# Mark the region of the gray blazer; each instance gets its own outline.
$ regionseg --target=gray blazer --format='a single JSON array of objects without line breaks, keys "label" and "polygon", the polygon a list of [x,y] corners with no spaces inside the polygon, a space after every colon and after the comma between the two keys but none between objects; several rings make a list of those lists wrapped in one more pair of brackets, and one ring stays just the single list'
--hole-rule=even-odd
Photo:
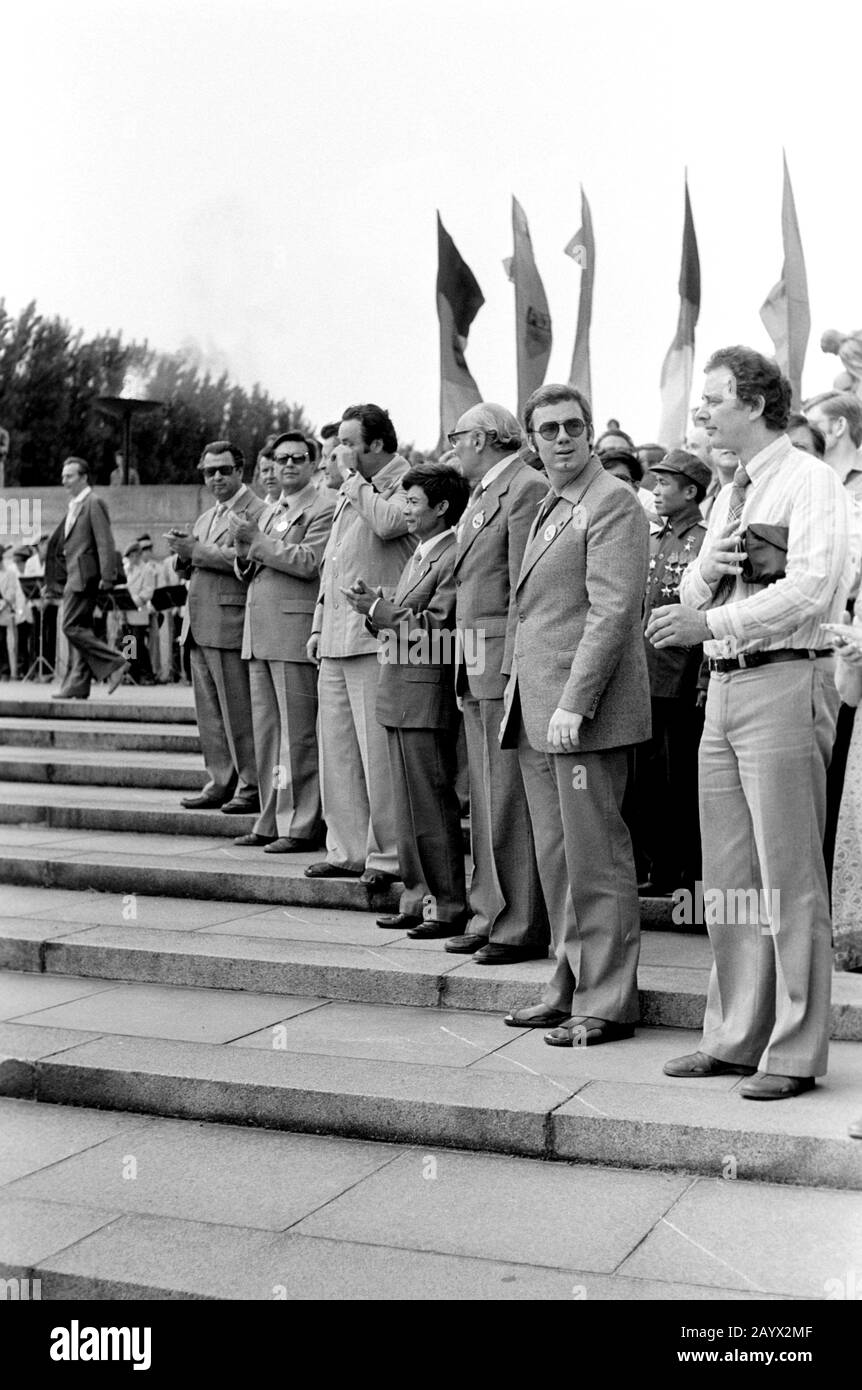
[{"label": "gray blazer", "polygon": [[375,608],[370,624],[385,639],[379,653],[381,667],[375,711],[377,720],[386,727],[449,729],[458,721],[452,674],[455,594],[452,572],[456,541],[450,535],[413,571],[413,558],[407,563],[392,601],[382,598]]},{"label": "gray blazer", "polygon": [[633,489],[604,470],[593,456],[581,474],[566,487],[547,516],[537,520],[531,530],[510,611],[510,640],[515,653],[510,688],[513,697],[504,720],[503,747],[517,744],[517,702],[530,745],[539,751],[554,752],[546,739],[548,723],[557,707],[585,715],[579,737],[583,751],[597,751],[646,741],[651,733],[649,688],[642,634],[642,612],[648,569],[648,520]]},{"label": "gray blazer", "polygon": [[529,531],[538,506],[547,491],[547,479],[514,454],[511,462],[484,491],[473,498],[460,522],[454,566],[456,593],[456,621],[464,659],[457,660],[455,676],[457,694],[469,693],[476,699],[502,699],[510,668],[511,653],[506,646],[507,619],[511,594],[516,584]]},{"label": "gray blazer", "polygon": [[[190,575],[187,605],[180,641],[185,642],[190,634],[197,645],[239,651],[242,645],[246,592],[246,588],[234,572],[235,551],[229,535],[227,511],[214,522],[215,505],[199,517],[192,528],[195,540],[190,563],[177,564],[177,572],[184,578]],[[255,522],[266,504],[247,487],[231,509]]]},{"label": "gray blazer", "polygon": [[319,492],[310,485],[281,509],[274,505],[260,518],[261,532],[251,541],[247,558],[237,561],[237,571],[248,584],[242,651],[243,658],[309,663],[306,651],[319,589],[320,564],[330,529],[335,502],[333,492]]}]

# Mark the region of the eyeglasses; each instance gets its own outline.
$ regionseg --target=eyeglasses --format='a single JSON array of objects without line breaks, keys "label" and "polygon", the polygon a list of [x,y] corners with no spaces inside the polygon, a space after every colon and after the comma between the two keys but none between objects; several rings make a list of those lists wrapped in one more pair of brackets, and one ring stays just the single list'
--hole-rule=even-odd
[{"label": "eyeglasses", "polygon": [[218,465],[202,469],[204,478],[211,479],[220,476],[229,477],[235,470],[235,464],[230,464]]},{"label": "eyeglasses", "polygon": [[543,423],[536,431],[545,441],[552,442],[557,439],[561,429],[565,431],[567,436],[572,439],[577,439],[583,434],[586,428],[586,422],[580,418],[571,418],[561,422],[555,421]]},{"label": "eyeglasses", "polygon": [[300,454],[290,454],[273,457],[273,462],[279,465],[290,463],[296,463],[308,461],[309,457],[307,451]]},{"label": "eyeglasses", "polygon": [[467,429],[465,430],[449,432],[447,436],[450,446],[455,447],[456,439],[471,432],[471,430]]}]

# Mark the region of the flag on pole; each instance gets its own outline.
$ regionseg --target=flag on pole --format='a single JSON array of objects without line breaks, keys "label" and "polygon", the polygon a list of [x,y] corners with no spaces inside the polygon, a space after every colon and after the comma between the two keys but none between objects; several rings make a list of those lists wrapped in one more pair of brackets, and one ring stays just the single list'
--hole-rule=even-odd
[{"label": "flag on pole", "polygon": [[518,411],[520,416],[527,398],[544,381],[552,344],[551,318],[543,285],[536,267],[526,215],[518,202],[513,196],[512,207],[514,250],[512,261],[512,277],[515,287],[518,399]]},{"label": "flag on pole", "polygon": [[782,234],[784,257],[781,278],[770,292],[760,311],[761,318],[774,345],[776,360],[791,384],[794,409],[798,409],[801,401],[801,379],[811,324],[806,272],[799,228],[786,156],[783,152]]},{"label": "flag on pole", "polygon": [[661,376],[662,417],[658,435],[659,442],[668,449],[679,447],[684,443],[688,422],[694,359],[695,329],[699,315],[701,292],[699,257],[686,175],[685,182],[684,224],[681,266],[678,290],[680,303],[676,334],[664,360]]},{"label": "flag on pole", "polygon": [[592,312],[595,260],[595,246],[590,208],[581,185],[582,225],[563,250],[581,267],[582,273],[576,334],[569,380],[570,384],[584,393],[588,400],[592,400],[589,340]]},{"label": "flag on pole", "polygon": [[437,214],[438,242],[438,268],[436,288],[437,309],[440,328],[440,369],[441,383],[440,400],[441,446],[461,415],[472,406],[481,401],[481,393],[468,369],[464,355],[470,327],[485,299],[473,274],[462,258]]}]

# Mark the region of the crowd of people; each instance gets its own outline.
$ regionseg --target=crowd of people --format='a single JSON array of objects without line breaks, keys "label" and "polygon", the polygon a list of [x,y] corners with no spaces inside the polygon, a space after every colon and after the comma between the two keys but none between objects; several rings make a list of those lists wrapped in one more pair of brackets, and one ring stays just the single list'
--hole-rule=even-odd
[{"label": "crowd of people", "polygon": [[[638,1021],[639,896],[662,894],[704,916],[714,956],[700,1050],[665,1064],[668,1076],[743,1075],[742,1098],[771,1101],[801,1095],[826,1071],[833,953],[829,866],[839,966],[862,967],[862,733],[851,718],[862,693],[862,623],[852,618],[862,555],[862,401],[851,393],[827,392],[791,415],[791,388],[774,361],[738,346],[713,354],[685,448],[637,447],[615,420],[596,438],[589,400],[570,385],[542,385],[527,402],[522,423],[504,406],[481,402],[461,415],[439,459],[403,458],[389,414],[373,403],[350,407],[316,441],[293,429],[269,440],[248,486],[241,451],[227,439],[206,445],[198,468],[213,502],[191,528],[170,531],[168,573],[154,573],[149,536],[127,549],[124,571],[138,621],[125,620],[133,646],[113,647],[93,630],[93,609],[116,567],[109,522],[80,459],[63,465],[70,511],[46,546],[67,568],[62,625],[73,655],[59,698],[86,698],[92,680],[152,679],[160,630],[148,608],[158,587],[185,600],[179,643],[188,660],[208,780],[183,806],[256,816],[236,845],[274,855],[326,850],[303,871],[309,877],[354,877],[372,892],[401,883],[399,907],[376,922],[492,966],[553,955],[555,968],[540,1000],[505,1017],[510,1027],[542,1027],[551,1046],[596,1045],[631,1036]],[[466,882],[460,816],[469,803],[472,875]]]}]

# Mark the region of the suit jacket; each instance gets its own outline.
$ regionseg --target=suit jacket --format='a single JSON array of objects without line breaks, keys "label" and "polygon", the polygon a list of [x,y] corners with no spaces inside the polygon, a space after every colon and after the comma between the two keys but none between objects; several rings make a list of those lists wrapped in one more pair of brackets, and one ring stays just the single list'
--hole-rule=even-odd
[{"label": "suit jacket", "polygon": [[413,557],[408,561],[391,601],[383,597],[377,605],[368,625],[382,636],[379,656],[381,667],[375,712],[378,722],[390,728],[451,728],[457,719],[453,677],[455,592],[453,576],[455,537],[450,535],[414,568]]},{"label": "suit jacket", "polygon": [[457,694],[469,693],[480,699],[502,698],[511,666],[511,653],[506,646],[507,619],[511,594],[516,584],[527,539],[537,507],[547,492],[547,478],[525,463],[519,453],[491,484],[471,501],[459,525],[454,568],[459,649],[455,674]]},{"label": "suit jacket", "polygon": [[65,513],[50,539],[46,559],[46,579],[50,592],[55,593],[63,588],[73,592],[82,592],[95,581],[108,585],[113,584],[117,577],[117,551],[106,506],[92,491],[81,503],[69,535],[65,535]]},{"label": "suit jacket", "polygon": [[[191,634],[196,645],[238,650],[242,647],[246,591],[246,586],[234,573],[235,550],[230,540],[227,512],[215,520],[216,505],[197,518],[193,528],[195,542],[190,561],[177,563],[178,577],[189,580],[187,604],[180,641],[185,642]],[[247,487],[230,509],[252,521],[257,519],[266,504]]]},{"label": "suit jacket", "polygon": [[371,587],[381,586],[388,597],[393,594],[406,562],[415,548],[416,542],[407,532],[405,495],[401,489],[401,481],[408,469],[407,460],[396,455],[369,482],[357,474],[347,478],[337,495],[332,526],[323,559],[320,594],[313,622],[313,631],[320,634],[320,657],[341,658],[376,652],[377,644],[360,614],[351,608],[341,591],[359,578],[365,579]]},{"label": "suit jacket", "polygon": [[648,570],[648,520],[633,489],[606,471],[593,456],[580,475],[565,488],[548,516],[537,518],[528,541],[511,606],[511,640],[514,650],[510,704],[504,722],[504,747],[517,742],[517,703],[531,747],[544,752],[554,751],[546,740],[548,724],[557,707],[584,715],[579,741],[583,751],[596,751],[643,742],[650,737],[650,698],[642,631],[642,608]]},{"label": "suit jacket", "polygon": [[237,571],[248,586],[241,657],[308,663],[306,651],[319,589],[320,565],[331,525],[335,502],[333,493],[320,493],[310,484],[287,503],[271,505],[259,518],[260,533],[251,541],[247,557],[237,561]]}]

